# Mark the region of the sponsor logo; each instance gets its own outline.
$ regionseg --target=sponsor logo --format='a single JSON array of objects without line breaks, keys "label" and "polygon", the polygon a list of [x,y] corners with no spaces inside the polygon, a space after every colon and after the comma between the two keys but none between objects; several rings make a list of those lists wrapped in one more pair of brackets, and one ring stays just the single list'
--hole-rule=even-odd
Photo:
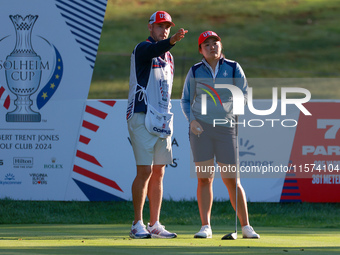
[{"label": "sponsor logo", "polygon": [[246,140],[242,138],[240,138],[239,143],[239,153],[240,157],[247,155],[255,156],[256,154],[253,152],[254,146],[248,139]]},{"label": "sponsor logo", "polygon": [[13,167],[16,168],[32,168],[33,166],[33,158],[31,157],[14,157],[13,160]]},{"label": "sponsor logo", "polygon": [[48,175],[45,173],[31,173],[29,174],[32,179],[32,184],[35,185],[47,185],[47,181]]},{"label": "sponsor logo", "polygon": [[10,181],[16,180],[15,179],[15,178],[14,174],[8,173],[10,174],[6,174],[5,179],[5,180]]},{"label": "sponsor logo", "polygon": [[16,180],[15,175],[12,173],[7,173],[5,176],[3,181],[0,180],[0,185],[20,185],[23,183],[20,181]]},{"label": "sponsor logo", "polygon": [[[244,157],[247,158],[247,156],[256,156],[256,153],[253,152],[255,145],[248,139],[240,138],[239,141],[239,153],[240,157]],[[259,167],[273,165],[274,161],[268,160],[262,160],[264,161],[258,160],[247,160],[245,159],[240,161],[240,166],[247,167]]]},{"label": "sponsor logo", "polygon": [[160,129],[155,127],[152,129],[156,132],[161,133],[165,133],[169,135],[171,134],[171,131],[170,130]]},{"label": "sponsor logo", "polygon": [[63,169],[63,165],[61,164],[56,164],[57,159],[54,157],[52,158],[51,159],[51,163],[49,164],[44,164],[44,169]]}]

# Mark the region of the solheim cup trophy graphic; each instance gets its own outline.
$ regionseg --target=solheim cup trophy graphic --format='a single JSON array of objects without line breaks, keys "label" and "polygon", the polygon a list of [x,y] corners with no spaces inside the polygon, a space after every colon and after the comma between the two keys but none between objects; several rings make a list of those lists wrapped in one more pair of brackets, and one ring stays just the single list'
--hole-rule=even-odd
[{"label": "solheim cup trophy graphic", "polygon": [[6,114],[6,122],[41,122],[41,116],[39,112],[34,112],[31,108],[33,102],[30,98],[31,95],[37,91],[41,80],[41,57],[33,50],[31,38],[33,27],[38,17],[37,15],[27,15],[24,19],[21,15],[10,16],[9,17],[14,25],[16,33],[16,42],[15,47],[11,54],[6,59],[6,63],[7,67],[5,71],[7,84],[10,91],[17,96],[17,98],[14,103],[17,108],[13,111]]}]

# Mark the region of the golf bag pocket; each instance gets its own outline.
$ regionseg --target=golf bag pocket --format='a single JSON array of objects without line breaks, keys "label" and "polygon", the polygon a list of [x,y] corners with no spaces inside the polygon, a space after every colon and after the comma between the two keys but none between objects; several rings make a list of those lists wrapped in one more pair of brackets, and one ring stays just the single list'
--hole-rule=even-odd
[{"label": "golf bag pocket", "polygon": [[161,113],[156,110],[151,104],[147,104],[147,111],[145,119],[145,126],[149,133],[157,136],[161,138],[166,138],[172,135],[173,129],[173,113]]}]

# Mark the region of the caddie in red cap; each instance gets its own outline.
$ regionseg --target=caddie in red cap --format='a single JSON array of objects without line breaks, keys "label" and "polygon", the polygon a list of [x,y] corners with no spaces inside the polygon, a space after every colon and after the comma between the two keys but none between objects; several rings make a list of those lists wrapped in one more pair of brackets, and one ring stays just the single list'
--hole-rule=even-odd
[{"label": "caddie in red cap", "polygon": [[[164,226],[159,222],[163,190],[163,178],[166,164],[172,164],[173,161],[172,156],[171,139],[173,123],[173,115],[171,112],[171,98],[174,70],[174,64],[173,57],[169,51],[176,43],[183,39],[187,31],[182,28],[178,30],[175,34],[169,37],[171,27],[175,26],[170,15],[164,11],[157,11],[151,15],[148,24],[150,35],[147,40],[138,44],[135,48],[131,56],[130,83],[126,118],[128,123],[128,129],[136,163],[137,169],[137,174],[132,185],[132,197],[134,209],[134,219],[129,236],[133,238],[173,238],[177,237],[176,233],[172,233],[166,230]],[[143,222],[142,214],[146,196],[148,196],[150,208],[150,222],[145,226]]]},{"label": "caddie in red cap", "polygon": [[172,21],[172,19],[170,15],[167,12],[163,11],[157,11],[150,17],[149,24],[158,23],[167,22],[171,24],[171,26],[175,26],[175,25]]}]

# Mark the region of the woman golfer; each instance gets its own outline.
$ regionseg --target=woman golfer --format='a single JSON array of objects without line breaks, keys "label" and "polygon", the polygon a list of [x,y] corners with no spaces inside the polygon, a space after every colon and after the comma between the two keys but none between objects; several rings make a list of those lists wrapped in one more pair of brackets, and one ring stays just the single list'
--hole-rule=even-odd
[{"label": "woman golfer", "polygon": [[[236,168],[237,156],[236,144],[237,140],[235,122],[237,117],[232,114],[233,98],[231,91],[225,88],[216,88],[215,84],[228,84],[237,86],[243,93],[244,97],[247,98],[247,81],[241,66],[236,62],[226,59],[222,53],[222,45],[220,37],[214,31],[206,31],[201,34],[198,39],[199,52],[203,55],[202,61],[191,67],[187,75],[183,90],[181,101],[181,106],[184,113],[190,124],[190,143],[198,179],[197,194],[197,198],[202,226],[199,232],[194,235],[195,238],[212,238],[212,233],[210,222],[211,211],[213,200],[213,191],[212,187],[214,175],[215,174],[206,170],[215,166],[214,161],[215,158],[218,165],[217,169],[221,169],[221,176],[224,183],[228,190],[231,203],[233,207],[237,204],[237,215],[241,223],[243,238],[261,238],[249,224],[246,198],[244,190],[240,183],[236,181]],[[224,125],[216,125],[216,118]],[[236,186],[237,184],[238,200],[236,204]]]}]

